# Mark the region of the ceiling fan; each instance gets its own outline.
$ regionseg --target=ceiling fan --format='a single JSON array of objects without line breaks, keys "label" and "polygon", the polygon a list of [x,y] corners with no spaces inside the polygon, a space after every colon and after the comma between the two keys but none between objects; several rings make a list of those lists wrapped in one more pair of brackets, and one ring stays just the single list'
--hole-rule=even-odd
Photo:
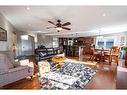
[{"label": "ceiling fan", "polygon": [[47,27],[47,29],[54,28],[56,28],[57,32],[59,32],[63,29],[68,30],[72,30],[70,28],[64,27],[72,24],[69,22],[67,22],[63,24],[61,24],[61,20],[57,20],[57,21],[56,25],[55,23],[51,21],[47,21],[50,23],[56,26],[54,27]]}]

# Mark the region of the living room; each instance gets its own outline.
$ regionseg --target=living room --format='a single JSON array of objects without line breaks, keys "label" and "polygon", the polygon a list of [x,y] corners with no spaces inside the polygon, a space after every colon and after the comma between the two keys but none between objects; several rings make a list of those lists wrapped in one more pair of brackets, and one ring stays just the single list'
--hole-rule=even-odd
[{"label": "living room", "polygon": [[34,89],[51,90],[64,89],[68,90],[93,89],[127,89],[126,81],[127,63],[127,58],[126,54],[127,50],[127,18],[126,20],[127,11],[126,13],[127,7],[125,6],[0,6],[0,65],[0,85],[1,89]]}]

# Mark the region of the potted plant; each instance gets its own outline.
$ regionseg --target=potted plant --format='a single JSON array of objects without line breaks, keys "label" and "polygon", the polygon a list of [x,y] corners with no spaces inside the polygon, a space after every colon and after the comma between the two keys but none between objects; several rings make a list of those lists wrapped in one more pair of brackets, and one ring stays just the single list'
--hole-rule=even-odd
[{"label": "potted plant", "polygon": [[123,47],[123,49],[126,53],[125,60],[125,66],[127,66],[127,46]]}]

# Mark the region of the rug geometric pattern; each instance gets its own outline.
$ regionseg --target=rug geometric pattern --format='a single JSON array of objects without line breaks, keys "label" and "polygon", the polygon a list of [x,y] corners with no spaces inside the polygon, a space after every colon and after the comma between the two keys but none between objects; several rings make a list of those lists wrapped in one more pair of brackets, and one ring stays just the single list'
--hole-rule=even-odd
[{"label": "rug geometric pattern", "polygon": [[[63,83],[59,81],[51,80],[51,82],[50,86],[42,86],[42,89],[64,89],[61,87],[57,86],[57,84],[60,85],[68,87],[65,89],[74,89],[72,90],[77,89],[77,90],[81,89],[84,89],[85,85],[86,86],[96,73],[98,71],[94,69],[87,66],[83,64],[70,62],[64,62],[64,64],[63,62],[64,66],[60,68],[51,67],[51,72],[53,72],[59,74],[70,76],[76,78],[78,78],[78,80],[77,80],[71,85],[69,85],[65,83]],[[44,81],[43,79],[42,81]]]}]

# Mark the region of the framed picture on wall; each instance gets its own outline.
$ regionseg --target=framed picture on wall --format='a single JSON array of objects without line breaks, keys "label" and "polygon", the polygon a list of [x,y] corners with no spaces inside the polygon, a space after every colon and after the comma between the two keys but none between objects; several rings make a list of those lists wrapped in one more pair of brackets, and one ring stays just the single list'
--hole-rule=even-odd
[{"label": "framed picture on wall", "polygon": [[7,41],[7,31],[1,27],[0,28],[0,41]]}]

